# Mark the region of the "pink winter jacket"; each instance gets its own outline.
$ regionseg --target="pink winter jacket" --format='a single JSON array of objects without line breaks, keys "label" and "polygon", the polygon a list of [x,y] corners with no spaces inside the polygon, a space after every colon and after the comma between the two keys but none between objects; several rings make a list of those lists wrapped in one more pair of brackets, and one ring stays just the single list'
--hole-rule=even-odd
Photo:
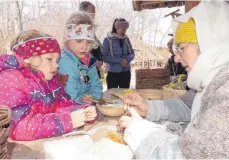
[{"label": "pink winter jacket", "polygon": [[56,76],[50,81],[46,81],[42,73],[25,66],[19,58],[11,55],[2,55],[0,58],[0,105],[5,105],[9,106],[12,110],[13,114],[13,118],[11,123],[11,127],[10,138],[16,140],[32,140],[49,137],[58,136],[68,132],[72,131],[72,123],[70,115],[70,112],[82,108],[82,106],[71,100],[64,91],[63,86],[60,85],[59,81]]}]

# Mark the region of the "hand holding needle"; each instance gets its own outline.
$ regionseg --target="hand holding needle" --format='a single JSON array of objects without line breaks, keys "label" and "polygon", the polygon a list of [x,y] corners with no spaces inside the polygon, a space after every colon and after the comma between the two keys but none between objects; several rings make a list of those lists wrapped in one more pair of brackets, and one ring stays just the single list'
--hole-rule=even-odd
[{"label": "hand holding needle", "polygon": [[128,115],[128,112],[130,99],[128,98],[126,102],[124,104],[124,114],[127,115]]}]

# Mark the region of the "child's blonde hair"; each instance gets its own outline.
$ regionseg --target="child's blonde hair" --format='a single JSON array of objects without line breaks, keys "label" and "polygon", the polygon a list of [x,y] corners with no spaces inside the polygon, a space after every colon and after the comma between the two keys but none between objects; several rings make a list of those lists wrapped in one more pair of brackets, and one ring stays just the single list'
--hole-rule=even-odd
[{"label": "child's blonde hair", "polygon": [[10,45],[10,47],[11,51],[13,47],[17,45],[21,42],[36,38],[43,37],[53,37],[47,34],[44,34],[36,30],[27,30],[29,31],[25,31],[20,33],[15,37],[17,38],[14,38]]},{"label": "child's blonde hair", "polygon": [[93,21],[90,17],[90,16],[85,13],[81,12],[76,12],[72,14],[71,14],[69,18],[67,20],[65,24],[65,25],[72,24],[78,25],[81,24],[85,24],[94,25],[93,22]]},{"label": "child's blonde hair", "polygon": [[[84,24],[94,25],[93,21],[88,14],[81,12],[76,12],[72,14],[71,14],[69,18],[67,20],[65,24],[65,25],[74,24],[77,26],[77,25]],[[64,42],[65,46],[67,44],[69,40],[65,40]]]}]

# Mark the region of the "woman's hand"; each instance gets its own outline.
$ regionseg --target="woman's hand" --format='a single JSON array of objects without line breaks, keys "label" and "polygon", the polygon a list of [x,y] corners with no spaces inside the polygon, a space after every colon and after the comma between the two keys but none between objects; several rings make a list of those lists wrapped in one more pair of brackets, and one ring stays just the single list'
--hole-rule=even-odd
[{"label": "woman's hand", "polygon": [[162,126],[148,121],[143,119],[137,112],[134,108],[128,108],[131,116],[123,116],[119,119],[118,124],[119,125],[121,129],[125,129],[124,134],[124,141],[129,145],[131,149],[135,152],[138,147],[145,138],[149,135],[151,131],[156,130],[164,130],[166,129]]},{"label": "woman's hand", "polygon": [[121,63],[121,64],[123,67],[127,67],[129,63],[128,63],[127,59],[123,59]]},{"label": "woman's hand", "polygon": [[128,103],[130,107],[134,108],[138,113],[139,114],[143,117],[146,117],[147,111],[147,103],[145,99],[138,93],[130,93],[126,95],[125,95],[124,99],[124,103]]}]

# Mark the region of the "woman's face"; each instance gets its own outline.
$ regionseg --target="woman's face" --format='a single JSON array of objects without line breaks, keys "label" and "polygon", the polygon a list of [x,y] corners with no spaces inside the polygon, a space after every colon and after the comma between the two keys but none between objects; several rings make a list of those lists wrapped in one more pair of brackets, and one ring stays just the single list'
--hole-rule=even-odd
[{"label": "woman's face", "polygon": [[51,80],[56,74],[58,70],[58,65],[59,57],[60,57],[59,53],[48,53],[40,56],[34,56],[24,60],[27,63],[34,68],[42,72],[43,73],[46,80]]},{"label": "woman's face", "polygon": [[128,29],[124,28],[118,28],[117,30],[117,34],[122,35],[120,36],[124,36],[126,34],[126,30]]},{"label": "woman's face", "polygon": [[182,44],[178,44],[176,48],[175,55],[176,55],[175,58],[175,62],[180,62],[183,66],[184,67],[187,69],[185,70],[189,72],[193,67],[198,58],[199,54],[200,54],[199,49],[197,44],[189,43],[184,43]]},{"label": "woman's face", "polygon": [[67,43],[73,53],[79,58],[83,58],[89,54],[93,44],[93,41],[85,40],[69,40],[68,43]]}]

